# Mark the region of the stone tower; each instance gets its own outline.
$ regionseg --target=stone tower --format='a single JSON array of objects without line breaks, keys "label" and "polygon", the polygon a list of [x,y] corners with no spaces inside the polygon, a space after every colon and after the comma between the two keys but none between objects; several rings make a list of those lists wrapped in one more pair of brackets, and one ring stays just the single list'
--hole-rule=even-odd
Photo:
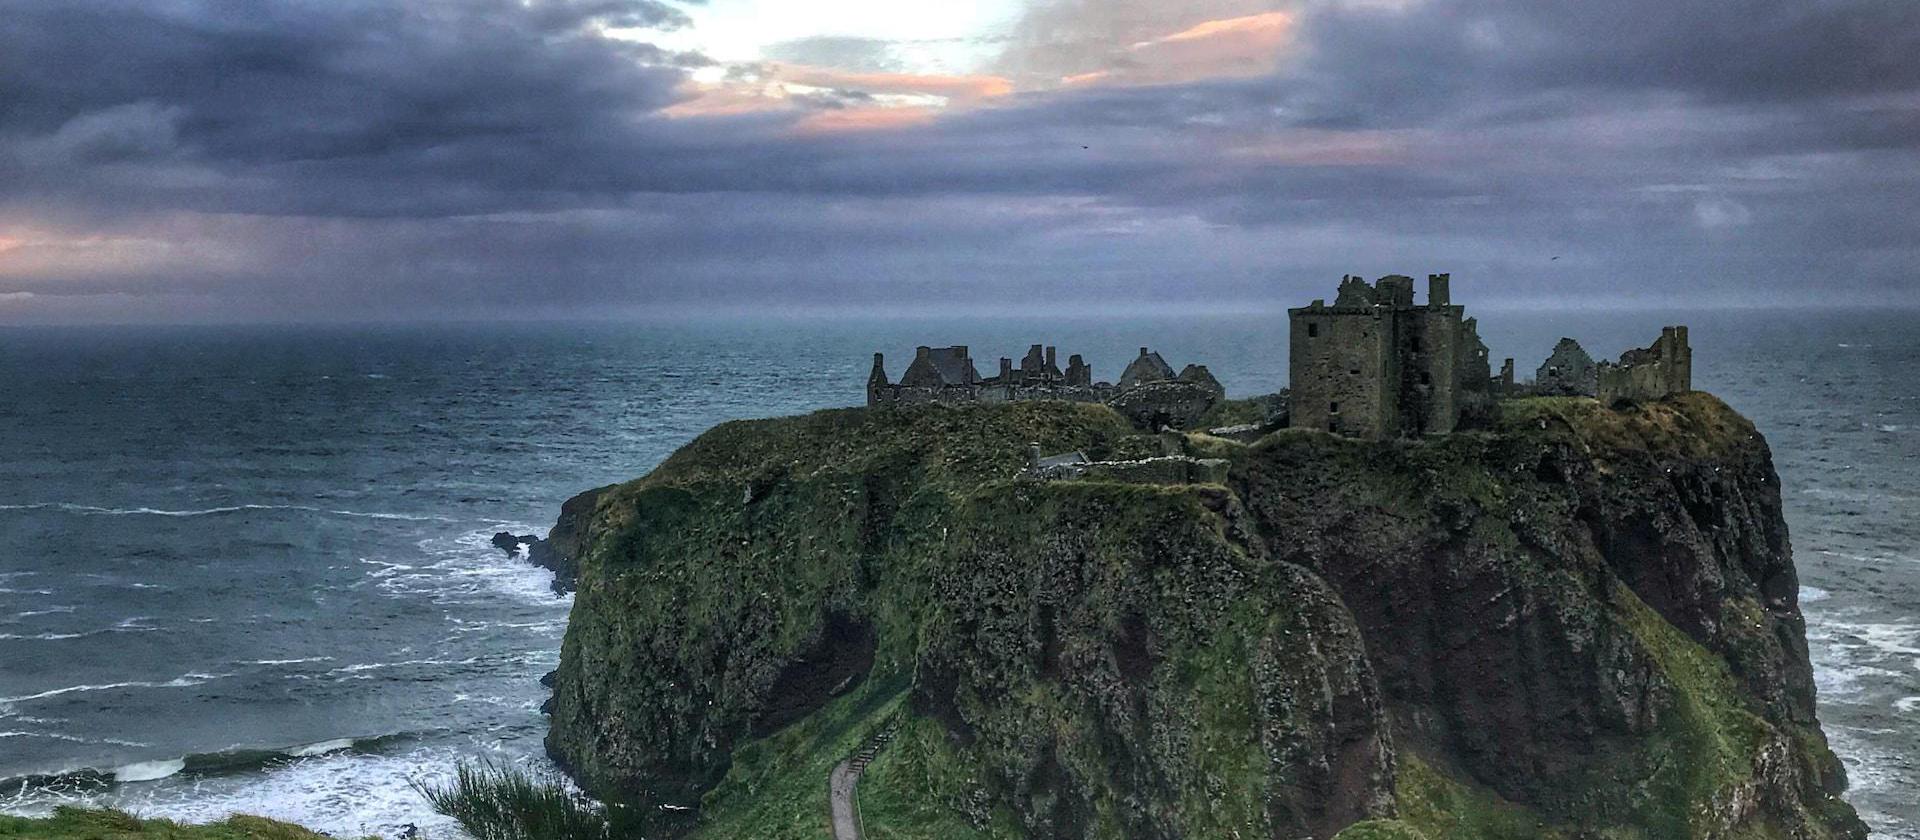
[{"label": "stone tower", "polygon": [[1476,320],[1464,317],[1464,308],[1450,303],[1449,274],[1429,274],[1427,304],[1415,305],[1413,278],[1401,275],[1386,276],[1371,285],[1358,276],[1344,277],[1332,307],[1317,299],[1310,306],[1290,309],[1290,424],[1368,439],[1447,433],[1459,426],[1463,417],[1485,409],[1490,399],[1487,349],[1478,336]]}]

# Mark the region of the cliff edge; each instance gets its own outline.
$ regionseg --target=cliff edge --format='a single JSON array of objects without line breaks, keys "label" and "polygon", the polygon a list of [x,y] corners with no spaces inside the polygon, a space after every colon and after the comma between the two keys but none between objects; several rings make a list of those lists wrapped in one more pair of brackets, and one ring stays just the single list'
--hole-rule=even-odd
[{"label": "cliff edge", "polygon": [[[1698,393],[1614,411],[1582,397],[1511,400],[1488,430],[1389,444],[1284,430],[1247,445],[1201,435],[1144,436],[1105,406],[1048,402],[828,412],[716,426],[643,478],[569,503],[565,563],[578,570],[578,592],[555,683],[548,751],[588,789],[603,796],[696,806],[698,837],[825,837],[827,772],[889,721],[901,729],[861,778],[860,804],[869,837],[1432,837],[1859,838],[1866,830],[1839,796],[1845,779],[1819,728],[1779,485],[1765,441],[1745,419],[1711,396]],[[1100,460],[1181,452],[1229,462],[1222,484],[1018,479],[1030,442]]]}]

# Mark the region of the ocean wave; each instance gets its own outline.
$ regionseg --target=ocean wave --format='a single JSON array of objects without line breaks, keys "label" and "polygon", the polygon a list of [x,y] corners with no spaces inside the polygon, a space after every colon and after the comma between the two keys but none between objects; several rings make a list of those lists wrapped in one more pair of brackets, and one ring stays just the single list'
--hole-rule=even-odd
[{"label": "ocean wave", "polygon": [[334,657],[328,656],[313,656],[309,657],[280,659],[263,659],[246,661],[238,664],[272,666],[276,666],[334,661]]},{"label": "ocean wave", "polygon": [[404,667],[426,666],[471,665],[480,662],[480,657],[476,656],[460,660],[449,660],[428,658],[390,662],[358,663],[329,670],[328,674],[355,674],[367,671]]},{"label": "ocean wave", "polygon": [[[71,793],[103,788],[113,784],[156,781],[182,774],[201,776],[247,773],[287,765],[294,762],[352,751],[370,751],[415,738],[416,734],[404,732],[380,736],[339,738],[292,746],[265,748],[239,748],[158,759],[141,759],[103,768],[85,767],[48,773],[41,773],[0,780],[0,789],[11,788]],[[102,743],[143,749],[147,744],[107,739],[87,739],[54,733],[8,731],[0,733],[0,737],[49,737],[82,743]]]},{"label": "ocean wave", "polygon": [[20,619],[45,615],[72,613],[77,609],[73,606],[55,606],[40,609],[18,612],[14,614],[14,619]]},{"label": "ocean wave", "polygon": [[190,673],[164,682],[134,681],[100,684],[84,684],[48,690],[33,694],[11,697],[0,697],[0,704],[30,702],[75,693],[117,690],[132,688],[175,688],[196,686],[232,675],[230,674]]},{"label": "ocean wave", "polygon": [[258,511],[285,511],[387,520],[430,522],[456,522],[460,520],[439,516],[381,512],[368,512],[300,505],[250,504],[179,510],[148,507],[116,508],[60,502],[45,502],[20,505],[0,505],[0,509],[13,510],[55,510],[83,515],[194,517]]},{"label": "ocean wave", "polygon": [[[280,750],[257,767],[234,768],[238,773],[209,774],[196,768],[196,759],[189,757],[183,770],[151,783],[122,784],[104,773],[88,770],[62,776],[0,780],[0,812],[45,813],[59,805],[77,804],[122,808],[146,817],[161,817],[186,822],[208,822],[236,813],[255,814],[296,823],[337,836],[397,836],[407,824],[414,824],[428,836],[458,836],[457,826],[431,809],[413,788],[414,781],[439,782],[450,780],[459,761],[472,759],[472,745],[421,745],[397,749],[378,739],[356,741],[357,748],[303,756]],[[538,755],[502,754],[500,760],[550,766]]]},{"label": "ocean wave", "polygon": [[161,629],[155,626],[138,623],[149,619],[145,616],[126,619],[111,627],[99,628],[81,631],[29,633],[0,633],[0,640],[25,640],[46,641],[67,640],[113,633],[148,632]]},{"label": "ocean wave", "polygon": [[182,759],[138,762],[114,768],[110,773],[114,781],[119,783],[154,781],[171,776],[185,769],[186,762]]}]

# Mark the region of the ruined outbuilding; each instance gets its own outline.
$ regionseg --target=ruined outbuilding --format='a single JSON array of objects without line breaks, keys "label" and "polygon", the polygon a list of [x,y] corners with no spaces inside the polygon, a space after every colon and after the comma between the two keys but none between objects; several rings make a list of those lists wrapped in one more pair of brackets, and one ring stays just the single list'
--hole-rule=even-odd
[{"label": "ruined outbuilding", "polygon": [[1477,321],[1464,316],[1464,308],[1450,303],[1449,274],[1429,274],[1427,303],[1415,304],[1412,277],[1390,274],[1371,285],[1358,276],[1344,276],[1333,305],[1317,299],[1310,306],[1290,309],[1290,425],[1324,430],[1354,437],[1377,439],[1453,432],[1466,419],[1486,410],[1491,400],[1487,349],[1477,334]]},{"label": "ruined outbuilding", "polygon": [[1032,400],[1059,400],[1109,403],[1152,430],[1167,425],[1185,429],[1225,395],[1224,388],[1204,365],[1189,365],[1177,373],[1159,354],[1144,346],[1116,383],[1095,380],[1091,367],[1077,354],[1070,356],[1064,369],[1059,365],[1056,347],[1034,343],[1016,366],[1011,358],[1001,358],[994,376],[981,376],[967,346],[917,347],[914,359],[897,383],[887,377],[884,355],[875,353],[867,387],[867,404],[872,407],[938,403],[1005,402]]}]

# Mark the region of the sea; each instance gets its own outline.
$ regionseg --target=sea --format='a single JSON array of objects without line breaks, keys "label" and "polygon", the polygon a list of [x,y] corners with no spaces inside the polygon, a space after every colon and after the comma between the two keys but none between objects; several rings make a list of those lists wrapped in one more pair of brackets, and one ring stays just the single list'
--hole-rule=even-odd
[{"label": "sea", "polygon": [[[550,575],[488,544],[495,531],[544,534],[564,500],[578,491],[639,476],[716,422],[858,404],[875,350],[897,378],[916,345],[968,344],[983,369],[1040,341],[1086,356],[1098,377],[1111,378],[1146,344],[1177,366],[1204,362],[1235,396],[1273,392],[1286,383],[1286,313],[1275,311],[932,318],[812,315],[413,325],[0,328],[0,811],[33,815],[73,802],[199,822],[239,811],[286,819],[342,836],[452,833],[415,792],[464,761],[516,762],[544,773],[541,675],[555,667],[571,601],[550,591]],[[1495,358],[1515,356],[1524,376],[1567,334],[1602,359],[1653,340],[1663,324],[1690,324],[1698,387],[1716,393],[1754,420],[1770,440],[1783,482],[1825,729],[1853,781],[1848,795],[1880,837],[1920,839],[1920,314],[1882,311],[1489,311],[1476,313]]]}]

